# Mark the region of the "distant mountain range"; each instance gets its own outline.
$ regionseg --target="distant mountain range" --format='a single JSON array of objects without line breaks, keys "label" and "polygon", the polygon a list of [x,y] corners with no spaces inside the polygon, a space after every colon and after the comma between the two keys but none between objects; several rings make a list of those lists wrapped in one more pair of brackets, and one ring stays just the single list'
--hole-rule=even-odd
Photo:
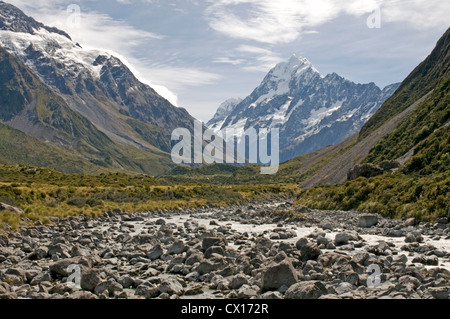
[{"label": "distant mountain range", "polygon": [[272,69],[257,88],[246,99],[231,99],[222,104],[213,118],[206,125],[216,132],[225,129],[230,128],[242,133],[249,128],[262,129],[280,128],[280,139],[281,161],[285,161],[300,155],[306,154],[327,146],[338,143],[357,132],[395,91],[400,84],[393,84],[381,89],[373,83],[367,84],[357,84],[343,78],[335,73],[323,76],[318,71],[306,58],[299,58],[294,55],[287,61],[279,64]]},{"label": "distant mountain range", "polygon": [[[0,1],[0,130],[11,132],[0,136],[0,148],[4,150],[0,156],[0,162],[9,163],[42,164],[49,154],[59,154],[58,158],[50,155],[52,167],[65,171],[91,171],[117,169],[125,171],[158,174],[173,166],[170,156],[172,131],[176,128],[192,128],[194,120],[185,109],[175,107],[157,93],[149,86],[140,82],[120,60],[109,53],[96,50],[87,50],[71,40],[70,36],[63,31],[46,26],[27,16],[16,7]],[[80,165],[74,166],[75,161]]]}]

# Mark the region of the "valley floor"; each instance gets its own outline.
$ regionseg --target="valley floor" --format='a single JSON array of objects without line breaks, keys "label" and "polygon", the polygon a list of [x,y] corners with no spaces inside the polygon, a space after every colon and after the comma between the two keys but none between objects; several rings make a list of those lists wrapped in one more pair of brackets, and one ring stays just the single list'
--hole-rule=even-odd
[{"label": "valley floor", "polygon": [[[145,298],[236,299],[262,298],[267,299],[359,299],[382,298],[407,299],[449,298],[450,286],[450,225],[443,220],[415,225],[378,216],[365,216],[356,212],[310,210],[286,200],[261,200],[248,204],[231,206],[227,208],[196,208],[147,212],[130,214],[117,210],[108,212],[95,219],[83,215],[64,218],[54,225],[45,225],[13,231],[0,236],[0,298],[62,299],[110,298],[139,299]],[[67,282],[70,264],[80,270],[80,287],[70,287]]]}]

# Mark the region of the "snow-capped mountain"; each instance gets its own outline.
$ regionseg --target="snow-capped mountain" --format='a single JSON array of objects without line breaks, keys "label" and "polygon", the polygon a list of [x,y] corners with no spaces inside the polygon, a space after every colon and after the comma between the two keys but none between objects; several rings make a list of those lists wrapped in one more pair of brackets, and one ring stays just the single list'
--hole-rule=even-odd
[{"label": "snow-capped mountain", "polygon": [[214,130],[218,127],[220,131],[220,129],[227,118],[234,110],[238,104],[242,102],[242,99],[238,98],[231,98],[222,103],[217,110],[214,116],[207,124],[208,127]]},{"label": "snow-capped mountain", "polygon": [[[5,90],[4,96],[11,98],[8,105],[3,105],[0,98],[0,108],[10,112],[1,112],[1,122],[43,141],[58,145],[69,145],[73,148],[83,149],[82,156],[91,161],[100,162],[107,159],[115,166],[122,167],[123,163],[145,158],[147,153],[156,154],[170,159],[172,130],[179,127],[192,128],[194,120],[185,109],[175,107],[157,93],[149,86],[140,82],[122,61],[109,52],[85,49],[75,42],[63,31],[46,26],[27,16],[16,7],[0,1],[0,49],[4,60],[10,67],[10,74],[6,74],[1,89]],[[105,154],[105,142],[100,142],[101,138],[93,139],[92,134],[106,137],[114,146],[126,151],[120,152],[109,150],[111,154]],[[87,122],[96,133],[79,136],[75,122],[84,127],[78,130],[86,130]],[[48,103],[40,107],[39,102],[43,99],[57,101],[58,108]],[[129,147],[136,150],[139,154],[130,154]],[[23,99],[13,100],[12,97],[23,95]],[[116,163],[116,157],[121,159],[122,163]],[[45,96],[41,98],[42,90],[46,91]],[[33,77],[32,83],[26,80]],[[61,126],[67,130],[62,133]],[[61,114],[67,117],[63,119]]]},{"label": "snow-capped mountain", "polygon": [[323,76],[319,72],[306,58],[299,58],[294,55],[290,59],[275,66],[268,74],[260,85],[254,90],[252,94],[226,112],[221,108],[212,120],[208,122],[208,127],[217,132],[228,128],[233,129],[240,135],[250,128],[261,129],[280,128],[280,159],[285,161],[297,156],[309,153],[332,144],[336,144],[360,130],[366,122],[396,90],[400,84],[395,84],[388,86],[382,90],[373,83],[367,84],[357,84],[343,78],[335,73]]}]

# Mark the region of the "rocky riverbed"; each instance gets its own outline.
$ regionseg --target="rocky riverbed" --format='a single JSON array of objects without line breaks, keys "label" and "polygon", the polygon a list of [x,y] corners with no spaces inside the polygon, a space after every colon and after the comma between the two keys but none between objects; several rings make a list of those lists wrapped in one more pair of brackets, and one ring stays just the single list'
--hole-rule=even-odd
[{"label": "rocky riverbed", "polygon": [[40,225],[0,236],[0,298],[7,299],[96,299],[119,298],[123,299],[184,298],[209,299],[316,299],[379,298],[448,299],[450,290],[450,224],[447,218],[438,220],[435,224],[425,223],[416,224],[414,220],[398,221],[356,212],[317,211],[295,206],[288,202],[261,201],[253,204],[226,208],[209,208],[173,211],[146,212],[132,215],[121,211],[111,211],[96,219],[80,216],[55,221],[53,226]]}]

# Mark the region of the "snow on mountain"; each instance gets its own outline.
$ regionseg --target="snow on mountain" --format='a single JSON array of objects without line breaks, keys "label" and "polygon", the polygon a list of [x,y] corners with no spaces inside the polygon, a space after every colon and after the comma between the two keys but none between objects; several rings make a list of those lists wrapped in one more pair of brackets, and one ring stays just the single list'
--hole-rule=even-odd
[{"label": "snow on mountain", "polygon": [[[67,75],[73,76],[77,76],[82,69],[87,69],[95,78],[99,79],[102,65],[96,65],[95,61],[101,55],[111,58],[111,54],[97,50],[86,50],[77,45],[69,39],[59,34],[50,32],[41,27],[32,34],[28,33],[14,32],[0,30],[0,45],[12,53],[27,60],[28,53],[32,50],[41,54],[45,58],[51,58],[56,60],[63,65],[63,69],[67,70]],[[29,59],[28,63],[31,67],[35,67]]]},{"label": "snow on mountain", "polygon": [[18,8],[0,1],[0,47],[15,57],[34,74],[50,89],[64,100],[70,109],[90,121],[98,129],[116,142],[146,150],[161,150],[167,153],[171,151],[171,132],[178,127],[192,127],[194,120],[185,109],[175,107],[148,85],[139,81],[130,68],[118,58],[107,51],[82,48],[79,44],[74,42],[65,32],[42,24],[27,16]]},{"label": "snow on mountain", "polygon": [[213,118],[209,121],[208,126],[208,128],[211,122],[211,127],[213,130],[217,127],[221,127],[223,123],[223,122],[232,112],[239,103],[243,100],[239,98],[231,98],[222,103],[217,110],[216,113]]},{"label": "snow on mountain", "polygon": [[290,59],[277,65],[269,72],[260,85],[246,98],[233,108],[226,118],[223,117],[223,108],[219,108],[218,112],[212,120],[208,122],[208,127],[217,132],[224,129],[233,129],[241,135],[249,128],[264,129],[279,128],[281,157],[282,161],[308,153],[329,145],[338,143],[358,131],[364,124],[393,93],[398,88],[399,84],[393,84],[382,90],[373,83],[367,84],[356,84],[339,76],[335,73],[323,76],[319,72],[307,59],[293,55]]}]

